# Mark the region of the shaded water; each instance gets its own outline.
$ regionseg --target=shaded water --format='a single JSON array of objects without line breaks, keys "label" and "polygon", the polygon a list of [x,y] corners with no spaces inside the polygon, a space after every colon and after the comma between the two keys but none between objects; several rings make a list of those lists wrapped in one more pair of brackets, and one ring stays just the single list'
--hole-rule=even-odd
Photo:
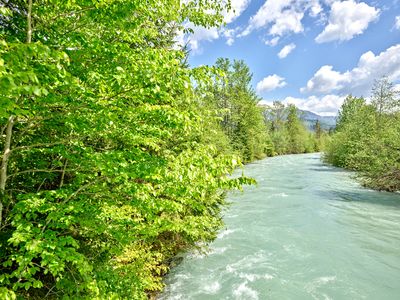
[{"label": "shaded water", "polygon": [[270,158],[245,166],[245,174],[258,180],[258,186],[245,188],[244,193],[237,192],[228,195],[232,204],[226,211],[224,216],[226,227],[212,244],[208,255],[188,254],[180,265],[173,269],[166,279],[167,288],[160,298],[164,300],[179,299],[185,300],[196,299],[376,299],[400,299],[400,195],[373,191],[360,187],[348,172],[322,164],[318,153]]}]

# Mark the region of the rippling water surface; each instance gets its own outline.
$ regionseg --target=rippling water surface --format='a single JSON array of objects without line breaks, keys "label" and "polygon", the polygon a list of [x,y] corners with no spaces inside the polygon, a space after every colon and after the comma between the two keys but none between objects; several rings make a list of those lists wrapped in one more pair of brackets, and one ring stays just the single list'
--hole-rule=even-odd
[{"label": "rippling water surface", "polygon": [[245,166],[245,174],[257,178],[258,186],[246,187],[243,193],[237,192],[228,195],[232,204],[224,214],[226,227],[211,245],[209,255],[187,254],[182,263],[173,269],[166,279],[167,288],[159,299],[165,300],[180,299],[184,300],[197,299],[375,299],[400,299],[400,195],[373,191],[360,187],[348,172],[322,164],[319,154],[307,154],[270,158]]}]

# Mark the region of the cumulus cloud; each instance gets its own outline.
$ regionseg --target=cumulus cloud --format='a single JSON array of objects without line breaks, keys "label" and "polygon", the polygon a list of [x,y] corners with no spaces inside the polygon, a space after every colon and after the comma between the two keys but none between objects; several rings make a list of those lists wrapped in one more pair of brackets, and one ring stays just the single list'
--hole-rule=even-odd
[{"label": "cumulus cloud", "polygon": [[285,34],[290,33],[299,33],[303,31],[303,26],[301,22],[304,16],[304,12],[297,12],[297,11],[293,9],[290,9],[282,11],[280,18],[279,17],[271,27],[269,31],[269,34],[273,35],[282,36]]},{"label": "cumulus cloud", "polygon": [[326,95],[322,97],[312,96],[305,98],[299,98],[289,97],[285,98],[282,102],[286,104],[293,104],[300,109],[310,111],[324,116],[333,115],[337,115],[338,111],[342,105],[344,101],[345,97],[331,94],[330,95]]},{"label": "cumulus cloud", "polygon": [[[331,95],[326,95],[322,97],[315,96],[311,96],[306,98],[287,97],[281,101],[283,103],[287,105],[289,104],[293,104],[300,109],[310,111],[318,114],[324,116],[332,116],[337,115],[338,111],[343,103],[345,98],[344,96],[333,95],[329,94]],[[271,105],[273,101],[263,100],[259,102],[259,105]]]},{"label": "cumulus cloud", "polygon": [[302,10],[301,12],[295,4],[298,1],[288,0],[266,0],[264,4],[260,8],[255,15],[250,18],[249,23],[245,30],[239,36],[245,36],[257,29],[272,25],[268,33],[275,35],[283,35],[284,33],[293,32],[297,33],[303,31],[303,27],[301,21],[304,15]]},{"label": "cumulus cloud", "polygon": [[300,92],[309,92],[328,93],[334,91],[341,90],[345,85],[349,84],[350,76],[350,72],[341,73],[333,70],[333,66],[327,65],[321,67],[307,83],[306,87],[302,88]]},{"label": "cumulus cloud", "polygon": [[332,4],[328,23],[324,30],[316,37],[315,41],[318,43],[322,43],[336,41],[344,41],[351,40],[354,36],[362,34],[368,27],[369,23],[378,19],[380,10],[370,6],[363,2],[357,3],[353,0],[346,1],[337,1]]},{"label": "cumulus cloud", "polygon": [[269,91],[271,91],[275,89],[283,87],[287,84],[285,81],[285,79],[275,74],[274,74],[264,78],[264,79],[257,83],[256,87],[256,91],[259,93]]},{"label": "cumulus cloud", "polygon": [[322,13],[323,11],[321,4],[320,5],[319,1],[310,1],[310,16],[312,17],[316,17]]},{"label": "cumulus cloud", "polygon": [[269,34],[275,36],[282,36],[293,33],[299,33],[304,31],[302,20],[307,13],[312,17],[317,17],[323,12],[323,8],[319,0],[266,0],[256,13],[250,19],[246,28],[238,35],[239,37],[246,36],[255,30],[266,28],[268,33]]},{"label": "cumulus cloud", "polygon": [[388,76],[391,81],[395,82],[400,80],[400,44],[398,44],[389,48],[376,56],[373,52],[369,51],[363,54],[360,58],[357,66],[351,70],[344,72],[335,71],[332,66],[326,65],[320,68],[307,83],[306,87],[301,88],[301,92],[318,93],[329,93],[333,92],[345,94],[350,93],[357,95],[366,95],[369,93],[374,80],[383,76]]},{"label": "cumulus cloud", "polygon": [[288,56],[296,47],[297,46],[293,43],[289,44],[283,47],[279,53],[278,52],[278,56],[281,60],[282,59]]}]

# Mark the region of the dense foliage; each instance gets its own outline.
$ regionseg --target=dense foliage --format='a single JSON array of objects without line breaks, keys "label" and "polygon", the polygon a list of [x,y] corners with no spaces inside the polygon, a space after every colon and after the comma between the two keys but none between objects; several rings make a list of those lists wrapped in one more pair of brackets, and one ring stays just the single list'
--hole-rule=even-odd
[{"label": "dense foliage", "polygon": [[311,132],[307,130],[304,123],[300,120],[299,115],[301,112],[293,105],[286,106],[280,102],[275,101],[272,106],[266,107],[265,114],[265,118],[269,129],[275,155],[276,154],[291,154],[317,152],[323,149],[327,139],[329,138],[327,133],[321,128],[318,121],[315,123],[315,132]]},{"label": "dense foliage", "polygon": [[293,105],[286,106],[280,102],[276,101],[270,106],[259,106],[258,103],[261,99],[257,96],[250,84],[252,76],[248,67],[242,60],[231,61],[225,58],[219,58],[215,65],[216,71],[212,80],[196,88],[196,93],[201,96],[201,102],[208,107],[210,111],[216,112],[216,116],[220,118],[219,124],[223,131],[225,137],[221,138],[226,148],[230,147],[241,156],[242,160],[247,162],[267,156],[286,154],[308,153],[322,150],[329,137],[327,132],[322,129],[317,120],[314,132],[309,131],[300,118],[301,111]]},{"label": "dense foliage", "polygon": [[219,58],[214,66],[218,72],[214,74],[213,80],[204,85],[198,87],[197,92],[202,98],[202,100],[211,110],[216,112],[216,116],[220,119],[219,123],[233,151],[239,154],[243,161],[247,162],[265,157],[267,155],[271,155],[273,146],[270,138],[269,133],[263,118],[262,109],[256,105],[260,100],[251,86],[251,81],[252,75],[247,65],[242,60],[234,60],[232,63],[229,59],[223,58]]},{"label": "dense foliage", "polygon": [[[162,276],[167,272],[170,261],[178,252],[211,241],[222,224],[220,214],[225,191],[254,181],[241,177],[235,179],[227,176],[243,161],[247,162],[277,153],[301,153],[316,149],[315,141],[299,121],[294,107],[290,107],[281,131],[274,122],[264,119],[258,98],[250,86],[251,74],[244,62],[219,59],[214,67],[189,68],[186,63],[187,52],[177,49],[174,40],[184,23],[207,27],[219,25],[223,21],[222,11],[230,6],[218,0],[192,1],[152,0],[148,1],[96,0],[15,0],[0,2],[0,276],[0,299],[26,298],[107,299],[145,299],[162,288]],[[285,141],[282,147],[279,138]]]},{"label": "dense foliage", "polygon": [[162,288],[161,276],[166,272],[169,260],[178,251],[213,239],[221,223],[219,212],[224,201],[224,191],[250,181],[244,178],[230,179],[226,177],[239,163],[235,156],[225,153],[217,142],[220,129],[214,130],[209,124],[218,124],[215,114],[201,104],[194,93],[193,82],[207,81],[206,73],[189,69],[185,64],[185,52],[174,49],[174,36],[182,23],[189,20],[198,26],[215,26],[222,21],[221,2],[216,0],[192,1],[54,0],[2,1],[0,17],[0,131],[1,166],[0,174],[0,299],[14,299],[17,295],[24,298],[119,299],[143,299]]},{"label": "dense foliage", "polygon": [[348,96],[341,108],[338,119],[337,130],[327,148],[325,156],[326,160],[334,165],[354,170],[359,171],[365,185],[381,190],[395,191],[400,190],[400,100],[397,93],[388,79],[385,77],[375,83],[372,92],[371,103],[367,104],[366,99]]}]

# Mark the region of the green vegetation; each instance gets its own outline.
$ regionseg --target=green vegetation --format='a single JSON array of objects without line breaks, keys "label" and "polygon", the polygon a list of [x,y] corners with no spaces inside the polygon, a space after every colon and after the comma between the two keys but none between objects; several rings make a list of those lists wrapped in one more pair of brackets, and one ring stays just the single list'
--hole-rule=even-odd
[{"label": "green vegetation", "polygon": [[232,179],[226,178],[240,162],[236,157],[223,150],[218,137],[222,132],[215,117],[200,103],[192,84],[209,80],[206,73],[188,68],[184,51],[173,49],[173,39],[182,22],[188,20],[199,26],[215,26],[222,21],[220,1],[157,1],[83,0],[79,1],[18,0],[2,3],[0,17],[0,131],[1,166],[0,179],[0,299],[26,298],[117,299],[143,299],[162,288],[162,276],[167,270],[169,260],[179,251],[213,239],[221,225],[220,210],[224,202],[224,191],[253,181],[245,178]]},{"label": "green vegetation", "polygon": [[265,115],[266,122],[269,129],[273,145],[273,153],[278,155],[285,154],[291,154],[317,152],[323,149],[327,139],[329,138],[327,133],[321,129],[317,121],[316,126],[315,133],[309,132],[299,118],[299,110],[293,105],[286,106],[280,102],[275,101],[272,106],[266,108]]},{"label": "green vegetation", "polygon": [[[259,100],[250,86],[251,75],[248,67],[241,61],[218,60],[215,67],[188,68],[186,51],[175,49],[174,39],[183,22],[189,21],[198,26],[217,26],[222,22],[221,1],[158,1],[84,0],[78,1],[16,0],[3,3],[0,12],[0,299],[26,298],[35,299],[145,299],[162,289],[162,277],[167,271],[172,258],[179,252],[213,240],[222,224],[220,211],[225,202],[225,191],[253,183],[251,179],[242,177],[234,179],[227,176],[240,164],[277,153],[298,153],[315,150],[315,141],[299,121],[294,107],[290,107],[288,116],[280,130],[264,119],[261,108],[256,105]],[[279,145],[279,139],[284,139],[284,146]]]},{"label": "green vegetation", "polygon": [[372,92],[371,103],[368,105],[365,99],[348,96],[341,108],[338,119],[337,129],[326,149],[325,159],[333,165],[359,171],[365,185],[379,190],[396,191],[400,190],[400,100],[397,93],[394,89],[392,83],[385,77],[380,80],[375,82]]},{"label": "green vegetation", "polygon": [[[48,0],[5,1],[0,7],[0,282],[0,299],[28,298],[33,299],[145,299],[162,289],[162,277],[168,270],[169,263],[178,252],[212,241],[222,224],[220,212],[225,202],[225,191],[255,182],[245,177],[233,178],[228,177],[237,166],[269,155],[318,151],[326,144],[326,135],[317,122],[315,134],[308,132],[300,121],[296,107],[276,103],[265,112],[257,106],[258,98],[250,85],[252,75],[244,62],[219,59],[214,67],[189,68],[186,63],[187,52],[175,49],[174,37],[187,20],[198,26],[219,26],[223,21],[221,0],[196,1]],[[369,185],[390,190],[399,189],[400,118],[399,105],[388,82],[383,81],[375,87],[372,105],[367,105],[363,99],[349,97],[342,108],[338,130],[329,146],[326,159],[337,165],[363,171]]]},{"label": "green vegetation", "polygon": [[[309,153],[322,150],[329,137],[328,133],[323,130],[317,120],[315,132],[310,132],[300,118],[301,112],[293,105],[286,106],[280,102],[274,102],[272,106],[258,106],[257,103],[261,100],[255,93],[250,84],[252,76],[248,67],[242,60],[231,61],[226,58],[219,58],[214,67],[210,80],[198,86],[195,91],[203,106],[219,120],[219,127],[223,132],[214,136],[218,136],[222,149],[231,149],[235,154],[239,155],[244,162],[248,162],[268,156],[287,154]],[[213,130],[218,131],[214,123]]]},{"label": "green vegetation", "polygon": [[203,102],[207,103],[211,111],[216,113],[215,117],[219,118],[221,127],[228,140],[231,148],[241,157],[244,162],[248,162],[265,157],[267,155],[272,155],[273,146],[268,133],[268,129],[264,121],[262,109],[256,105],[260,100],[251,87],[250,83],[252,76],[248,67],[242,60],[230,62],[228,59],[220,58],[216,62],[215,67],[218,72],[214,72],[214,75],[209,83],[202,86],[197,89],[198,94],[202,96]]}]

